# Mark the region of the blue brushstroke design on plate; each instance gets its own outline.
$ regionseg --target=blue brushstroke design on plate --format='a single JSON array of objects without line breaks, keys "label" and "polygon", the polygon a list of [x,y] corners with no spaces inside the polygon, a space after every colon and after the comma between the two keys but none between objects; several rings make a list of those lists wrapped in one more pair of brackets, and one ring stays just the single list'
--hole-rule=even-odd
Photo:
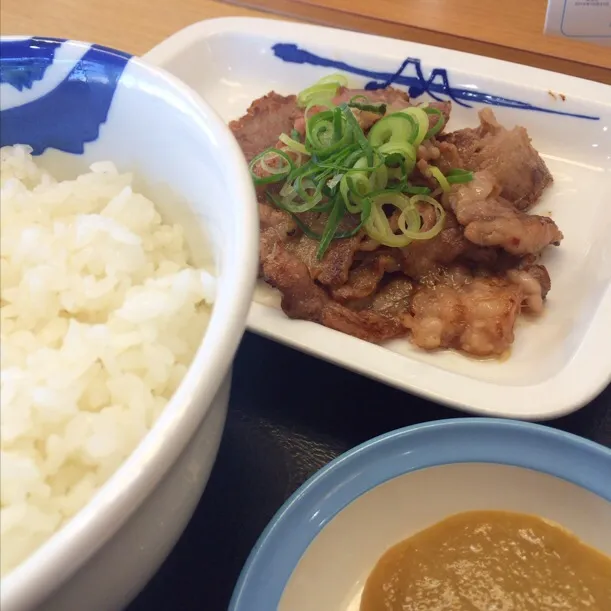
[{"label": "blue brushstroke design on plate", "polygon": [[[32,147],[34,155],[38,155],[51,148],[74,154],[82,154],[86,143],[94,141],[98,138],[100,128],[106,121],[118,83],[131,55],[98,45],[92,45],[76,63],[65,79],[49,92],[36,99],[0,112],[2,127],[0,131],[0,146],[26,144]],[[23,66],[31,65],[32,55],[36,57],[40,41],[50,40],[39,38],[20,41],[1,41],[0,46],[0,64],[15,67],[20,61]],[[52,64],[53,57],[46,68]]]},{"label": "blue brushstroke design on plate", "polygon": [[[459,88],[451,86],[447,70],[442,68],[434,68],[427,77],[423,73],[421,60],[416,58],[406,58],[395,73],[391,73],[368,70],[341,61],[337,61],[314,54],[293,44],[285,43],[278,43],[271,47],[276,57],[286,62],[300,64],[306,64],[334,69],[372,79],[365,85],[365,89],[372,90],[384,88],[393,85],[401,85],[408,88],[410,97],[417,98],[425,93],[437,101],[441,101],[439,94],[444,95],[460,106],[471,108],[470,102],[517,109],[534,111],[588,120],[599,120],[601,117],[568,112],[537,106],[521,101],[477,90]],[[413,74],[404,74],[408,68],[413,68]]]},{"label": "blue brushstroke design on plate", "polygon": [[31,88],[34,82],[42,80],[46,71],[53,63],[56,50],[65,40],[54,38],[39,38],[37,39],[30,39],[3,41],[0,46],[0,83],[7,83],[19,91]]}]

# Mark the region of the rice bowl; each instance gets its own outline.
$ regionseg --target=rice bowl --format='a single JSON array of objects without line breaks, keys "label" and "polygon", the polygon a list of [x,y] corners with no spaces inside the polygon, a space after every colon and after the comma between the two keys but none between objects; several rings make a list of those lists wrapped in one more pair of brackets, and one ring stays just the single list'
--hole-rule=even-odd
[{"label": "rice bowl", "polygon": [[[36,508],[40,531],[12,529],[2,512],[4,572],[0,593],[2,611],[79,610],[86,599],[88,611],[108,611],[125,607],[162,563],[188,522],[205,487],[218,450],[229,399],[231,363],[244,330],[256,275],[257,223],[255,199],[239,149],[225,125],[195,93],[172,76],[122,52],[90,44],[57,39],[19,37],[1,39],[0,147],[22,144],[32,148],[35,170],[25,148],[4,149],[2,208],[2,273],[5,293],[2,330],[3,419],[10,399],[26,406],[28,394],[34,397],[29,410],[11,411],[10,426],[2,426],[2,450],[18,451],[26,470],[19,473],[3,460],[2,503],[14,517]],[[21,214],[35,193],[45,205],[32,206],[30,218]],[[27,373],[21,386],[5,372],[18,369]],[[44,329],[32,340],[27,331],[37,324]],[[64,203],[56,208],[51,194],[61,193]],[[5,190],[20,204],[7,207]],[[82,195],[99,188],[97,201]],[[14,389],[13,400],[4,388],[8,380]],[[22,528],[37,522],[15,518]],[[7,535],[20,541],[20,547],[6,542]]]}]

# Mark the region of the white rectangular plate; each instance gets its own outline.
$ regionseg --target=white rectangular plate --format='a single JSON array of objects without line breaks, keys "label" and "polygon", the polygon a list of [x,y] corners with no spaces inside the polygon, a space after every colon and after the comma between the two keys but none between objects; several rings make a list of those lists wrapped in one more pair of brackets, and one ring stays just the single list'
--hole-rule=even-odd
[{"label": "white rectangular plate", "polygon": [[430,94],[454,101],[450,129],[478,124],[477,109],[490,104],[500,121],[508,127],[518,124],[525,126],[556,179],[534,211],[552,215],[566,237],[560,248],[550,248],[544,261],[553,280],[545,314],[536,321],[519,320],[511,356],[503,361],[470,359],[450,351],[427,353],[412,346],[406,338],[377,346],[310,322],[289,320],[278,307],[278,296],[268,287],[258,286],[248,323],[254,331],[399,388],[463,409],[482,414],[534,419],[550,418],[575,410],[596,396],[611,380],[611,86],[445,49],[333,29],[269,20],[234,18],[200,22],[174,35],[154,49],[144,58],[171,71],[202,95],[227,121],[241,116],[253,100],[273,89],[282,94],[295,93],[329,72],[345,71],[355,87],[391,79],[396,86],[409,88],[411,96],[424,102]]}]

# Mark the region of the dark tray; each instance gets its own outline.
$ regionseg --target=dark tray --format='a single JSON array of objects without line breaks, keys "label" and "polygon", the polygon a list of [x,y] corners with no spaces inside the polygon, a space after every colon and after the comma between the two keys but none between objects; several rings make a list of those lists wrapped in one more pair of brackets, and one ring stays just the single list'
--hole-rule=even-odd
[{"label": "dark tray", "polygon": [[[201,501],[186,531],[160,570],[147,587],[129,607],[129,611],[226,611],[231,594],[246,558],[265,526],[286,499],[309,477],[334,457],[354,446],[379,434],[411,424],[445,418],[465,417],[462,413],[396,390],[247,332],[237,355],[227,424],[216,464]],[[551,426],[583,436],[611,448],[611,385],[594,401],[574,414],[546,423]]]}]

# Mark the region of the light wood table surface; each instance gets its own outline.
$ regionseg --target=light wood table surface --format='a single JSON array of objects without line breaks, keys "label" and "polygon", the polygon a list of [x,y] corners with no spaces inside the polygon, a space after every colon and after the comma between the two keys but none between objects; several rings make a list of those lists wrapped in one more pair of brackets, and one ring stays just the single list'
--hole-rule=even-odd
[{"label": "light wood table surface", "polygon": [[[611,49],[542,35],[545,0],[373,0],[236,0],[294,17],[357,30],[363,30],[530,64],[611,84]],[[269,13],[211,0],[0,0],[0,31],[4,34],[38,34],[91,41],[121,49],[136,54],[142,54],[171,34],[196,21],[232,15],[274,17]]]},{"label": "light wood table surface", "polygon": [[143,54],[172,34],[195,22],[207,19],[232,16],[244,16],[273,17],[265,13],[211,0],[0,0],[0,33],[8,34],[46,35],[92,42],[120,49],[135,54]]},{"label": "light wood table surface", "polygon": [[263,8],[277,13],[320,23],[443,47],[520,63],[603,82],[611,83],[611,48],[543,34],[547,0],[226,0],[237,4]]}]

